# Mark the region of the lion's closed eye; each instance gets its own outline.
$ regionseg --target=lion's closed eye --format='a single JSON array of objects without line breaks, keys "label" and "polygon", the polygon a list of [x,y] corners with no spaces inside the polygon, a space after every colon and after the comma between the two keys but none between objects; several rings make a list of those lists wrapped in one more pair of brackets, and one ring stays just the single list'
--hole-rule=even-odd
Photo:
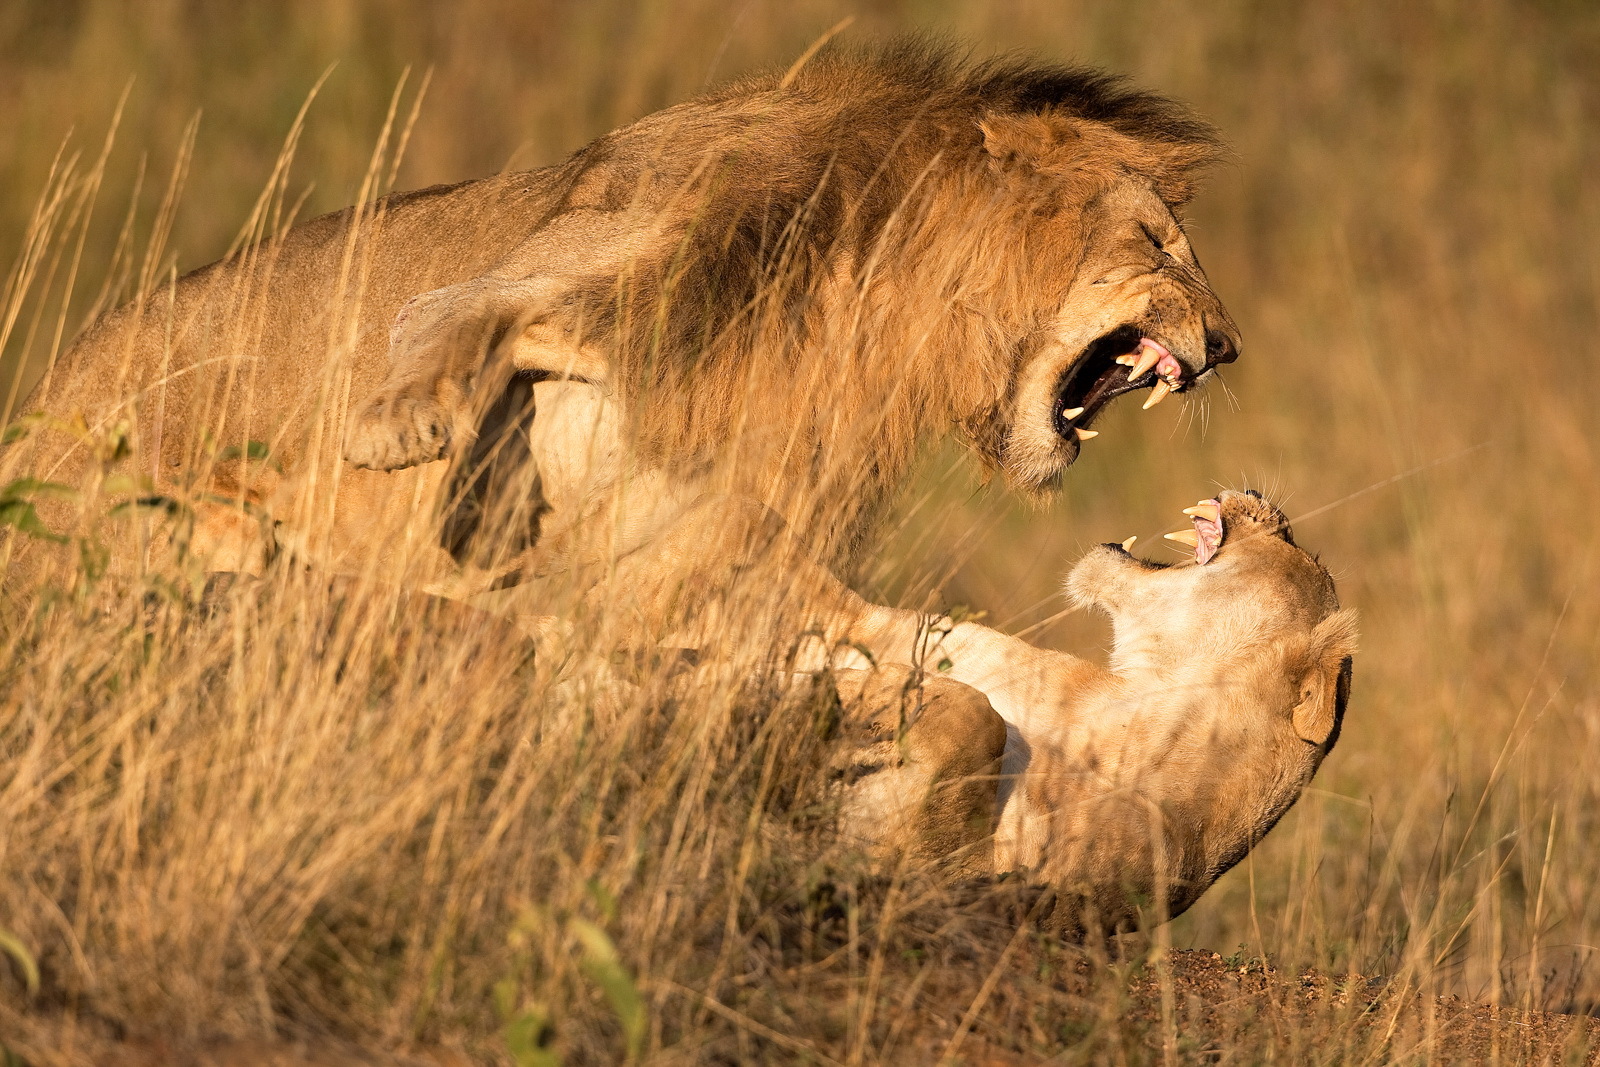
[{"label": "lion's closed eye", "polygon": [[[1146,224],[1142,221],[1138,223],[1140,231],[1153,247],[1166,259],[1174,259],[1173,253],[1168,249],[1166,241],[1162,238]],[[1157,264],[1159,270],[1165,263]]]}]

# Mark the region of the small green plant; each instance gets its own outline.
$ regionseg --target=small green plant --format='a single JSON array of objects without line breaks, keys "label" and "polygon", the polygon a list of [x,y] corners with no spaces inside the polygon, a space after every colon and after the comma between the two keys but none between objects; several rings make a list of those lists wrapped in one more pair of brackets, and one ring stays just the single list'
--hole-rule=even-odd
[{"label": "small green plant", "polygon": [[[552,915],[537,907],[527,907],[508,936],[518,973],[534,963],[531,947],[534,938],[555,935],[558,940],[578,949],[580,972],[600,991],[621,1026],[626,1047],[625,1062],[639,1061],[648,1031],[648,1009],[634,979],[602,924],[615,920],[618,902],[597,882],[591,879],[584,886],[598,913],[599,922],[572,915]],[[563,1057],[552,1047],[556,1036],[555,1022],[546,1004],[523,999],[521,981],[510,975],[494,985],[495,1006],[504,1023],[501,1034],[508,1051],[520,1067],[558,1067]]]},{"label": "small green plant", "polygon": [[76,498],[77,494],[71,487],[30,477],[16,479],[0,488],[0,526],[10,526],[29,536],[57,543],[64,543],[69,539],[50,530],[39,516],[34,502],[37,497],[50,496],[65,499]]},{"label": "small green plant", "polygon": [[12,959],[21,972],[25,989],[30,996],[37,994],[40,986],[40,973],[38,965],[32,953],[17,936],[4,929],[0,929],[0,952]]}]

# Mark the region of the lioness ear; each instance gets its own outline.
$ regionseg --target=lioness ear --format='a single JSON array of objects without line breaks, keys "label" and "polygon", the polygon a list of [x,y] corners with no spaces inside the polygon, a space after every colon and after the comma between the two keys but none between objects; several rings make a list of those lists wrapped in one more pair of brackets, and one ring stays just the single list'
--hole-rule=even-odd
[{"label": "lioness ear", "polygon": [[1299,701],[1293,711],[1292,720],[1296,734],[1309,743],[1330,748],[1337,739],[1349,694],[1352,670],[1352,659],[1358,644],[1356,613],[1352,610],[1343,610],[1325,619],[1313,630],[1309,647],[1309,665],[1300,687]]}]

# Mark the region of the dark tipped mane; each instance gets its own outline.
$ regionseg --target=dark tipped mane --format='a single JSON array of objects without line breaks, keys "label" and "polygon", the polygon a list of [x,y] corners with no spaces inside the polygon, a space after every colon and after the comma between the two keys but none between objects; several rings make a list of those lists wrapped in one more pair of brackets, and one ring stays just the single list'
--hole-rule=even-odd
[{"label": "dark tipped mane", "polygon": [[[1035,324],[1045,290],[1022,248],[1060,212],[1076,220],[1095,188],[1137,176],[1176,213],[1188,199],[1195,172],[1222,153],[1218,135],[1184,106],[1101,71],[1008,57],[977,59],[949,45],[912,37],[877,47],[825,48],[799,68],[748,76],[599,139],[568,165],[574,179],[592,167],[612,203],[625,203],[642,188],[665,187],[677,234],[659,254],[635,256],[624,279],[609,267],[573,286],[567,303],[582,332],[610,352],[631,411],[634,448],[662,463],[710,464],[736,433],[755,381],[765,400],[784,410],[784,472],[762,474],[830,501],[861,495],[870,500],[904,475],[924,426],[956,422],[998,456],[998,412],[983,383],[1004,381]],[[883,351],[921,353],[935,344],[982,369],[967,378],[920,372],[937,358],[898,377]],[[824,491],[807,457],[829,456],[863,426],[875,426],[872,450],[858,462],[826,469],[847,486]],[[852,546],[863,514],[832,519],[831,543]],[[829,366],[827,392],[784,392]],[[1034,156],[1010,151],[1012,132]],[[1077,237],[1039,241],[1059,251]]]},{"label": "dark tipped mane", "polygon": [[898,98],[911,120],[912,110],[923,113],[1038,114],[1055,111],[1104,124],[1125,135],[1149,142],[1190,147],[1202,164],[1222,156],[1224,145],[1215,128],[1194,114],[1188,107],[1162,95],[1131,87],[1126,78],[1093,68],[1052,64],[1017,55],[975,60],[953,46],[921,38],[901,38],[886,46],[824,49],[794,80],[795,87],[821,93],[867,91],[880,106]]}]

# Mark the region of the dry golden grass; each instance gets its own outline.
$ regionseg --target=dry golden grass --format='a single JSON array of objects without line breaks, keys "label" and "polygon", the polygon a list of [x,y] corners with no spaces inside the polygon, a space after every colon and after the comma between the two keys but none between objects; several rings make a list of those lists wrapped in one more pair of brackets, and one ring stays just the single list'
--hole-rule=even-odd
[{"label": "dry golden grass", "polygon": [[[735,668],[673,674],[644,664],[620,693],[588,656],[559,685],[492,621],[414,604],[375,581],[337,589],[284,573],[205,622],[170,596],[130,597],[103,584],[52,600],[9,588],[0,631],[0,929],[41,960],[43,988],[29,997],[22,968],[0,962],[0,1039],[37,1062],[96,1062],[109,1039],[334,1038],[378,1049],[445,1047],[534,1065],[546,1050],[576,1062],[798,1059],[919,1063],[989,1047],[1080,1062],[1369,1062],[1430,1056],[1428,1029],[1410,1045],[1338,1005],[1263,1026],[1248,996],[1229,1007],[1228,1044],[1205,1053],[1166,1011],[1125,1023],[1127,978],[1149,948],[1198,947],[1279,967],[1390,976],[1396,988],[1573,1012],[1600,1004],[1600,618],[1595,408],[1584,394],[1600,312],[1600,11],[1569,3],[1264,5],[949,3],[852,10],[832,0],[744,5],[373,2],[140,4],[16,4],[0,12],[0,253],[20,264],[0,305],[1,389],[32,380],[88,311],[223,253],[251,211],[307,90],[337,61],[309,115],[284,198],[304,216],[354,199],[401,70],[432,73],[395,185],[405,188],[557,159],[591,136],[756,63],[785,63],[846,13],[858,34],[918,27],[1103,63],[1192,102],[1225,130],[1239,155],[1195,205],[1190,233],[1248,342],[1225,384],[1185,407],[1115,411],[1047,511],[1026,510],[950,454],[932,454],[863,587],[897,603],[966,603],[1043,642],[1089,650],[1106,639],[1092,619],[1055,619],[1057,576],[1087,543],[1161,532],[1202,488],[1248,482],[1287,500],[1300,541],[1322,551],[1365,632],[1351,716],[1311,795],[1188,915],[1086,973],[1075,954],[1010,933],[1027,900],[953,899],[907,873],[867,875],[811,832],[820,697],[764,690]],[[131,77],[115,143],[97,170],[101,141]]]}]

